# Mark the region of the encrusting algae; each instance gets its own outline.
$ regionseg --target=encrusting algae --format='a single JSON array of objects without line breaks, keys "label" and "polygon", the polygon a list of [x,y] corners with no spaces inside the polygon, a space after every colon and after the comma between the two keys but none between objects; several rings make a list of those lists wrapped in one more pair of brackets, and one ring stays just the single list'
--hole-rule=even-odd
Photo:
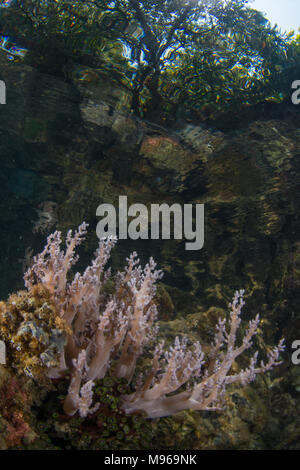
[{"label": "encrusting algae", "polygon": [[66,344],[67,340],[67,334],[71,334],[71,330],[66,323],[64,319],[61,318],[48,290],[42,285],[37,284],[28,291],[21,291],[10,296],[7,302],[0,302],[0,335],[7,344],[7,362],[19,372],[26,374],[37,379],[42,379],[45,375],[47,368],[54,367],[59,365],[58,359]]},{"label": "encrusting algae", "polygon": [[31,443],[35,440],[37,436],[31,427],[30,410],[31,410],[32,400],[31,390],[27,386],[26,381],[24,377],[17,377],[12,373],[0,366],[0,449],[5,449],[18,446],[23,442]]}]

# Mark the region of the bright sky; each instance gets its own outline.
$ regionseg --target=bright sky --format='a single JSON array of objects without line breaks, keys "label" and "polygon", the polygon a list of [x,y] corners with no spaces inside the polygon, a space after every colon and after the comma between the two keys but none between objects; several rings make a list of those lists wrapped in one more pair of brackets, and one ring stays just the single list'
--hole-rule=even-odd
[{"label": "bright sky", "polygon": [[272,24],[276,24],[284,31],[289,31],[293,29],[297,31],[300,26],[300,0],[254,0],[253,2],[249,2],[249,6],[256,9],[264,12],[266,17],[270,20]]}]

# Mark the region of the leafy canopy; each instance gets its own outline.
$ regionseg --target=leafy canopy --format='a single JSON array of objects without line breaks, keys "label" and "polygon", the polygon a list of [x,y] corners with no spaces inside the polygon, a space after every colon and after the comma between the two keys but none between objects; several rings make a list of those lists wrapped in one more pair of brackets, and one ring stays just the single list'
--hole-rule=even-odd
[{"label": "leafy canopy", "polygon": [[279,100],[289,93],[290,85],[299,69],[299,39],[291,35],[284,36],[266,20],[261,13],[250,8],[246,0],[119,0],[112,1],[97,0],[15,0],[9,8],[3,9],[0,18],[0,30],[28,49],[26,61],[42,70],[71,79],[74,63],[87,67],[103,78],[107,77],[126,89],[131,97],[131,108],[139,115],[168,116],[183,108],[190,110],[201,115],[215,115],[231,106],[237,107],[258,102],[265,99]]}]

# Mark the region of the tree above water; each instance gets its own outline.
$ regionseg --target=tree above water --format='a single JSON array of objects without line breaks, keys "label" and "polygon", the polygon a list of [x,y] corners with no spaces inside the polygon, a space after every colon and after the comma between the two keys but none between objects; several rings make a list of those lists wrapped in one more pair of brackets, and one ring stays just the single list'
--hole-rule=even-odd
[{"label": "tree above water", "polygon": [[289,86],[287,76],[292,76],[299,61],[299,49],[289,37],[285,37],[265,19],[261,13],[248,7],[246,0],[140,0],[89,0],[73,2],[66,0],[15,0],[9,8],[3,9],[0,21],[1,32],[14,38],[24,47],[28,48],[27,62],[49,73],[59,74],[69,79],[74,63],[89,67],[101,76],[108,76],[127,89],[132,98],[131,107],[136,114],[151,116],[169,114],[183,106],[198,113],[211,115],[231,105],[237,106],[254,103],[266,99],[281,99],[283,88]]}]

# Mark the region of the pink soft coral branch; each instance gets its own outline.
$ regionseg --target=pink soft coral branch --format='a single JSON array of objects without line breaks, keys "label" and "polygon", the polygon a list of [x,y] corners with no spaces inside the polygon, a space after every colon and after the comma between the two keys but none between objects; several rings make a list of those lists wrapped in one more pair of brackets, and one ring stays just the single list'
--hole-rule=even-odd
[{"label": "pink soft coral branch", "polygon": [[[68,232],[65,252],[61,250],[61,232],[56,232],[48,237],[47,244],[43,252],[34,259],[34,263],[24,276],[27,289],[38,283],[43,284],[52,295],[60,315],[72,329],[58,368],[48,370],[48,377],[55,378],[61,376],[68,366],[71,370],[71,378],[68,395],[64,404],[64,410],[69,416],[78,412],[82,418],[97,410],[98,404],[92,406],[94,381],[103,378],[113,365],[114,375],[132,382],[138,360],[147,344],[155,339],[157,332],[157,310],[154,300],[157,281],[163,277],[152,258],[143,270],[135,252],[127,260],[128,264],[124,272],[117,275],[114,294],[107,298],[102,289],[110,275],[106,265],[117,239],[113,238],[101,240],[92,263],[81,276],[78,272],[71,283],[67,281],[67,273],[78,258],[75,254],[76,249],[84,239],[88,225],[83,223],[75,233]],[[280,363],[279,357],[284,348],[283,340],[269,353],[267,363],[257,366],[257,351],[252,357],[247,368],[235,374],[230,373],[235,360],[251,346],[259,324],[259,316],[249,322],[248,328],[239,346],[236,345],[236,336],[240,325],[244,291],[235,292],[228,321],[220,319],[217,325],[214,340],[206,360],[199,341],[188,347],[188,339],[176,337],[174,344],[168,351],[164,351],[162,342],[157,346],[153,354],[152,369],[144,381],[139,383],[134,392],[121,398],[121,408],[127,413],[144,412],[151,418],[166,416],[185,409],[204,410],[210,411],[223,409],[226,386],[235,382],[244,385],[254,380],[257,374],[264,373]]]}]

